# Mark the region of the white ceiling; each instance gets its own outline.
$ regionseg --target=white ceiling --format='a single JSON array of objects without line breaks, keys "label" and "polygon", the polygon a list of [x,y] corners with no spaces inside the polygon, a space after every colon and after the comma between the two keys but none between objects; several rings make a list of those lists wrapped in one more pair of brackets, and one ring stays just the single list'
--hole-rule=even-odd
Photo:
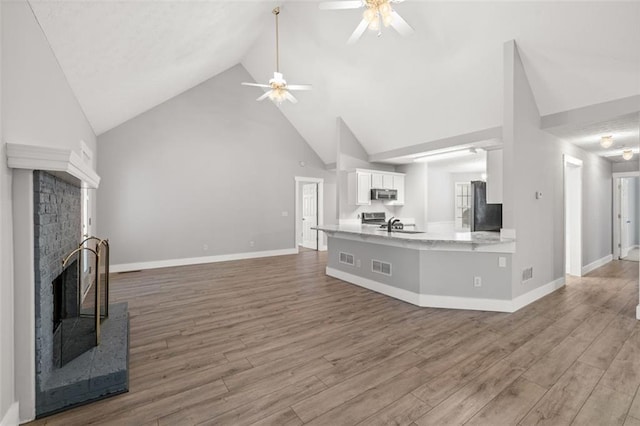
[{"label": "white ceiling", "polygon": [[100,134],[171,98],[237,64],[268,23],[273,1],[117,1],[86,1],[30,0],[31,5],[67,78],[96,134]]},{"label": "white ceiling", "polygon": [[[335,118],[341,116],[369,154],[373,154],[502,125],[503,42],[515,38],[542,115],[640,94],[640,2],[404,2],[395,8],[416,30],[414,35],[404,39],[390,29],[378,38],[370,31],[355,45],[344,44],[362,16],[359,10],[321,11],[314,1],[295,2],[285,2],[280,16],[281,70],[289,83],[313,83],[314,91],[298,93],[298,105],[283,104],[282,111],[326,163],[336,162]],[[241,61],[256,81],[266,82],[274,73],[274,26],[271,1],[174,1],[119,2],[111,1],[71,2],[31,0],[32,6],[84,110],[98,134],[146,110]],[[244,87],[240,90],[255,90],[258,97],[260,89]]]},{"label": "white ceiling", "polygon": [[[636,113],[619,117],[615,119],[578,127],[568,126],[550,129],[547,131],[581,148],[605,157],[614,162],[625,162],[621,155],[624,148],[631,148],[637,154],[640,147],[640,114]],[[603,136],[612,136],[614,141],[613,145],[609,148],[605,149],[600,146],[600,138]]]}]

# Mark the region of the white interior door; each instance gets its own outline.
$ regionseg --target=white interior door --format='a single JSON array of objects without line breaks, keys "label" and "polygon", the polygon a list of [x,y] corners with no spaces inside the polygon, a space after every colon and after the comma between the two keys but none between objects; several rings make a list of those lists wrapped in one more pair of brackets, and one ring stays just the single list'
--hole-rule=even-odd
[{"label": "white interior door", "polygon": [[302,195],[302,246],[308,248],[318,250],[317,231],[310,228],[317,226],[317,189],[318,185],[314,183],[303,185]]},{"label": "white interior door", "polygon": [[631,232],[630,226],[631,222],[629,215],[629,179],[626,178],[621,179],[620,194],[620,220],[621,252],[620,257],[623,258],[627,256],[630,248],[631,242],[630,234]]}]

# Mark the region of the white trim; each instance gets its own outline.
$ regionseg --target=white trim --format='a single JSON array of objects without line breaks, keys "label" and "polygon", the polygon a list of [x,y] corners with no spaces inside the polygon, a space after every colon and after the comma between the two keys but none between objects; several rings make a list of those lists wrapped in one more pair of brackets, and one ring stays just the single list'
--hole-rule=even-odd
[{"label": "white trim", "polygon": [[590,272],[612,261],[613,260],[613,256],[614,255],[610,254],[606,256],[582,267],[582,275],[588,274]]},{"label": "white trim", "polygon": [[536,288],[515,298],[512,300],[513,310],[512,312],[514,312],[559,289],[565,285],[565,278],[561,277],[553,281],[542,286]]},{"label": "white trim", "polygon": [[420,306],[420,295],[414,292],[392,286],[369,279],[348,273],[331,267],[326,267],[326,273],[327,275],[355,285],[401,300],[415,305]]},{"label": "white trim", "polygon": [[613,178],[630,177],[635,177],[640,176],[640,171],[635,171],[631,172],[613,172],[612,175]]},{"label": "white trim", "polygon": [[250,259],[295,254],[299,252],[297,248],[284,249],[229,254],[201,257],[163,260],[111,265],[110,272],[121,272],[169,267],[192,265],[221,262],[236,260]]},{"label": "white trim", "polygon": [[[580,276],[582,275],[582,264],[583,254],[582,245],[583,237],[582,233],[583,215],[582,209],[583,201],[582,193],[583,185],[583,161],[567,154],[563,154],[563,215],[564,237],[564,245],[563,262],[565,274],[569,274]],[[570,183],[567,176],[567,170],[570,169],[578,169],[578,190],[573,193],[577,198],[576,206],[572,206],[576,209],[574,216],[577,216],[577,221],[575,217],[567,218],[568,191],[567,188]],[[574,230],[579,230],[570,235],[570,241],[568,240],[569,222]],[[567,251],[571,256],[567,259]]]},{"label": "white trim", "polygon": [[328,250],[328,246],[325,244],[321,244],[318,250],[321,251],[326,251]]},{"label": "white trim", "polygon": [[20,424],[19,413],[19,402],[14,402],[9,408],[0,422],[0,426],[14,426]]},{"label": "white trim", "polygon": [[514,312],[564,286],[565,282],[564,278],[560,278],[543,286],[539,287],[512,300],[476,298],[420,294],[345,272],[328,266],[325,271],[327,275],[358,286],[422,307],[473,310],[504,312]]},{"label": "white trim", "polygon": [[23,420],[35,419],[36,387],[35,354],[35,291],[34,218],[33,174],[31,170],[15,169],[12,174],[13,178],[12,186],[13,196],[13,236],[14,294],[14,327],[15,397],[19,403],[19,417]]},{"label": "white trim", "polygon": [[91,165],[86,163],[77,153],[69,149],[54,148],[23,144],[6,143],[7,157],[8,168],[34,170],[40,170],[52,172],[63,179],[71,181],[72,183],[83,184],[91,188],[97,188],[100,182],[100,178],[93,169]]},{"label": "white trim", "polygon": [[640,319],[640,305],[638,305],[636,309],[636,317],[639,321]]}]

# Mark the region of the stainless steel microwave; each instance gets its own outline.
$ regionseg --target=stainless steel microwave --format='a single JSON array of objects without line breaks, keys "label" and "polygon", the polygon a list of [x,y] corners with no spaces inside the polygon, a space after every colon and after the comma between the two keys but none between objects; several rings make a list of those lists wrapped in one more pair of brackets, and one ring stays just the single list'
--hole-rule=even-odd
[{"label": "stainless steel microwave", "polygon": [[371,189],[371,200],[391,200],[389,201],[397,200],[397,190],[393,189],[379,189],[373,188],[375,189]]}]

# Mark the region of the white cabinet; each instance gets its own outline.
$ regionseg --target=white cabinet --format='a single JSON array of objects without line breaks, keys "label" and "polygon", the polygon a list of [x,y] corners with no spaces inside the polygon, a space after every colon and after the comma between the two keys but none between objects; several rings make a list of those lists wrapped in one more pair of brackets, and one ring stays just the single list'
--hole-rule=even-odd
[{"label": "white cabinet", "polygon": [[486,195],[487,203],[494,204],[501,204],[503,201],[503,149],[498,149],[496,150],[491,150],[487,151],[487,168],[486,191]]},{"label": "white cabinet", "polygon": [[361,205],[371,205],[371,200],[370,195],[371,189],[372,175],[370,172],[358,171],[352,172],[348,174],[348,196],[350,204]]},{"label": "white cabinet", "polygon": [[356,169],[356,171],[348,173],[348,195],[349,203],[355,205],[371,205],[371,189],[396,189],[398,193],[398,200],[385,202],[385,204],[392,205],[404,205],[405,199],[404,174],[363,169]]},{"label": "white cabinet", "polygon": [[405,175],[392,175],[393,189],[397,189],[397,200],[392,203],[394,205],[404,205],[405,201]]},{"label": "white cabinet", "polygon": [[389,173],[372,173],[372,178],[371,187],[377,189],[394,189],[394,180],[393,182],[394,175]]}]

